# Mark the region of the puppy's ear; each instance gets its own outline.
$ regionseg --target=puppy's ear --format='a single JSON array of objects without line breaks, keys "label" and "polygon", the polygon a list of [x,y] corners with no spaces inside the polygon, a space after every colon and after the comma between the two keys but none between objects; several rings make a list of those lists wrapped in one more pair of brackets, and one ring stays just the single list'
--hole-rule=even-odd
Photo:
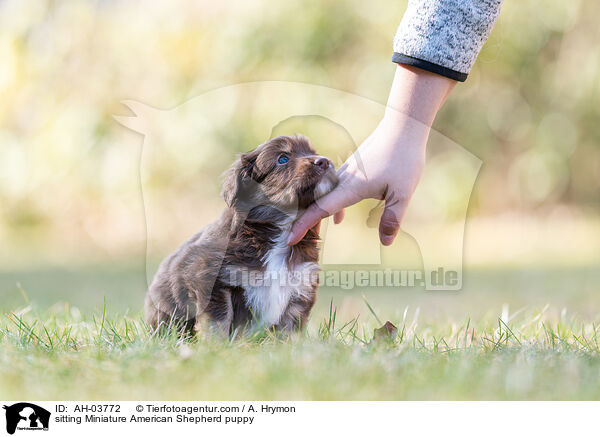
[{"label": "puppy's ear", "polygon": [[253,151],[243,154],[241,154],[239,158],[226,172],[222,191],[222,196],[226,203],[230,207],[234,207],[242,205],[248,202],[251,194],[249,188],[252,182],[252,176],[257,157],[259,153],[257,149]]}]

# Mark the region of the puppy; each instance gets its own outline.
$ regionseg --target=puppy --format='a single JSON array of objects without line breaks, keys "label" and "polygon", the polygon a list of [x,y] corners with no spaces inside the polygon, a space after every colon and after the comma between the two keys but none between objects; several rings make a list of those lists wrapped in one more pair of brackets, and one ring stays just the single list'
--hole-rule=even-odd
[{"label": "puppy", "polygon": [[329,192],[337,185],[338,179],[333,165],[329,159],[317,154],[306,137],[279,136],[261,145],[251,152],[242,154],[226,174],[222,195],[227,205],[218,220],[199,231],[162,262],[146,297],[145,305],[147,322],[155,329],[175,325],[190,335],[199,329],[202,321],[207,321],[209,326],[225,335],[229,335],[237,328],[256,325],[290,332],[301,329],[315,303],[318,285],[318,234],[314,228],[296,246],[287,246],[287,239],[295,218],[314,201]]}]

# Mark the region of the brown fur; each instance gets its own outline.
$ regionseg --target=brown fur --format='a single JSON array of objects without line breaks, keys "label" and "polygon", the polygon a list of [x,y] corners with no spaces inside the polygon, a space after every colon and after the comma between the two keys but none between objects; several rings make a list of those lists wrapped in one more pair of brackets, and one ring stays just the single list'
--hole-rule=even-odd
[{"label": "brown fur", "polygon": [[[184,243],[161,264],[146,297],[146,321],[154,328],[176,326],[192,334],[202,319],[207,319],[219,332],[229,335],[237,328],[246,326],[253,321],[253,314],[249,308],[244,285],[232,280],[231,271],[240,268],[256,271],[265,271],[264,261],[276,238],[291,225],[292,220],[322,193],[314,193],[320,181],[326,181],[330,191],[338,181],[330,161],[317,156],[306,137],[276,137],[251,152],[242,154],[227,173],[222,194],[227,206],[217,221],[207,226]],[[291,297],[275,328],[287,331],[297,330],[304,325],[315,301],[318,284],[315,280],[309,293]],[[318,234],[312,229],[289,253],[286,261],[289,268],[318,261]],[[283,165],[277,162],[282,155],[289,157],[289,162]]]}]

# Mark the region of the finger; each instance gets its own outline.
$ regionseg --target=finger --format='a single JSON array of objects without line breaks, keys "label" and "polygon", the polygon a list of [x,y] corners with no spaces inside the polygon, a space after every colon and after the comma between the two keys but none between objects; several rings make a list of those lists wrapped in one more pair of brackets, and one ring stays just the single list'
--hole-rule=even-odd
[{"label": "finger", "polygon": [[307,231],[318,223],[324,218],[331,215],[321,208],[314,202],[293,225],[287,243],[289,245],[295,245],[304,237]]},{"label": "finger", "polygon": [[321,220],[320,220],[310,229],[313,231],[318,235],[320,234],[321,222]]},{"label": "finger", "polygon": [[345,209],[342,209],[334,214],[334,224],[340,224],[343,220],[345,216]]},{"label": "finger", "polygon": [[408,199],[388,199],[381,217],[379,227],[379,231],[380,239],[383,245],[388,246],[392,244],[398,234],[402,220],[408,204]]},{"label": "finger", "polygon": [[340,185],[330,193],[321,198],[316,202],[312,204],[294,224],[288,239],[288,245],[293,245],[298,243],[304,236],[308,230],[312,227],[320,220],[338,212],[351,205],[361,200],[352,190]]}]

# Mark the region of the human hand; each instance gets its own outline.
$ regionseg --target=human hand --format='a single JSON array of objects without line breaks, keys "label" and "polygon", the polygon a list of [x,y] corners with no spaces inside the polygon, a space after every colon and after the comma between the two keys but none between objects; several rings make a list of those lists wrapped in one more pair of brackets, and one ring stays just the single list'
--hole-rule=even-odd
[{"label": "human hand", "polygon": [[385,201],[385,207],[379,223],[379,233],[381,242],[385,245],[390,245],[395,239],[408,204],[422,173],[425,161],[425,149],[429,127],[420,122],[402,114],[386,114],[373,133],[338,170],[339,184],[334,190],[310,206],[294,225],[289,240],[289,244],[294,244],[301,240],[306,232],[323,218],[333,214],[335,224],[342,221],[344,208],[367,198],[379,199]]},{"label": "human hand", "polygon": [[422,174],[425,161],[426,144],[431,124],[438,110],[455,85],[455,82],[442,76],[412,67],[398,66],[383,119],[374,131],[357,150],[338,170],[339,182],[335,189],[311,205],[293,225],[288,241],[289,246],[298,243],[310,228],[314,226],[322,219],[333,214],[335,224],[339,223],[343,220],[344,208],[367,198],[379,199],[385,201],[385,207],[379,223],[379,234],[382,244],[391,245],[398,232],[409,201]]}]

